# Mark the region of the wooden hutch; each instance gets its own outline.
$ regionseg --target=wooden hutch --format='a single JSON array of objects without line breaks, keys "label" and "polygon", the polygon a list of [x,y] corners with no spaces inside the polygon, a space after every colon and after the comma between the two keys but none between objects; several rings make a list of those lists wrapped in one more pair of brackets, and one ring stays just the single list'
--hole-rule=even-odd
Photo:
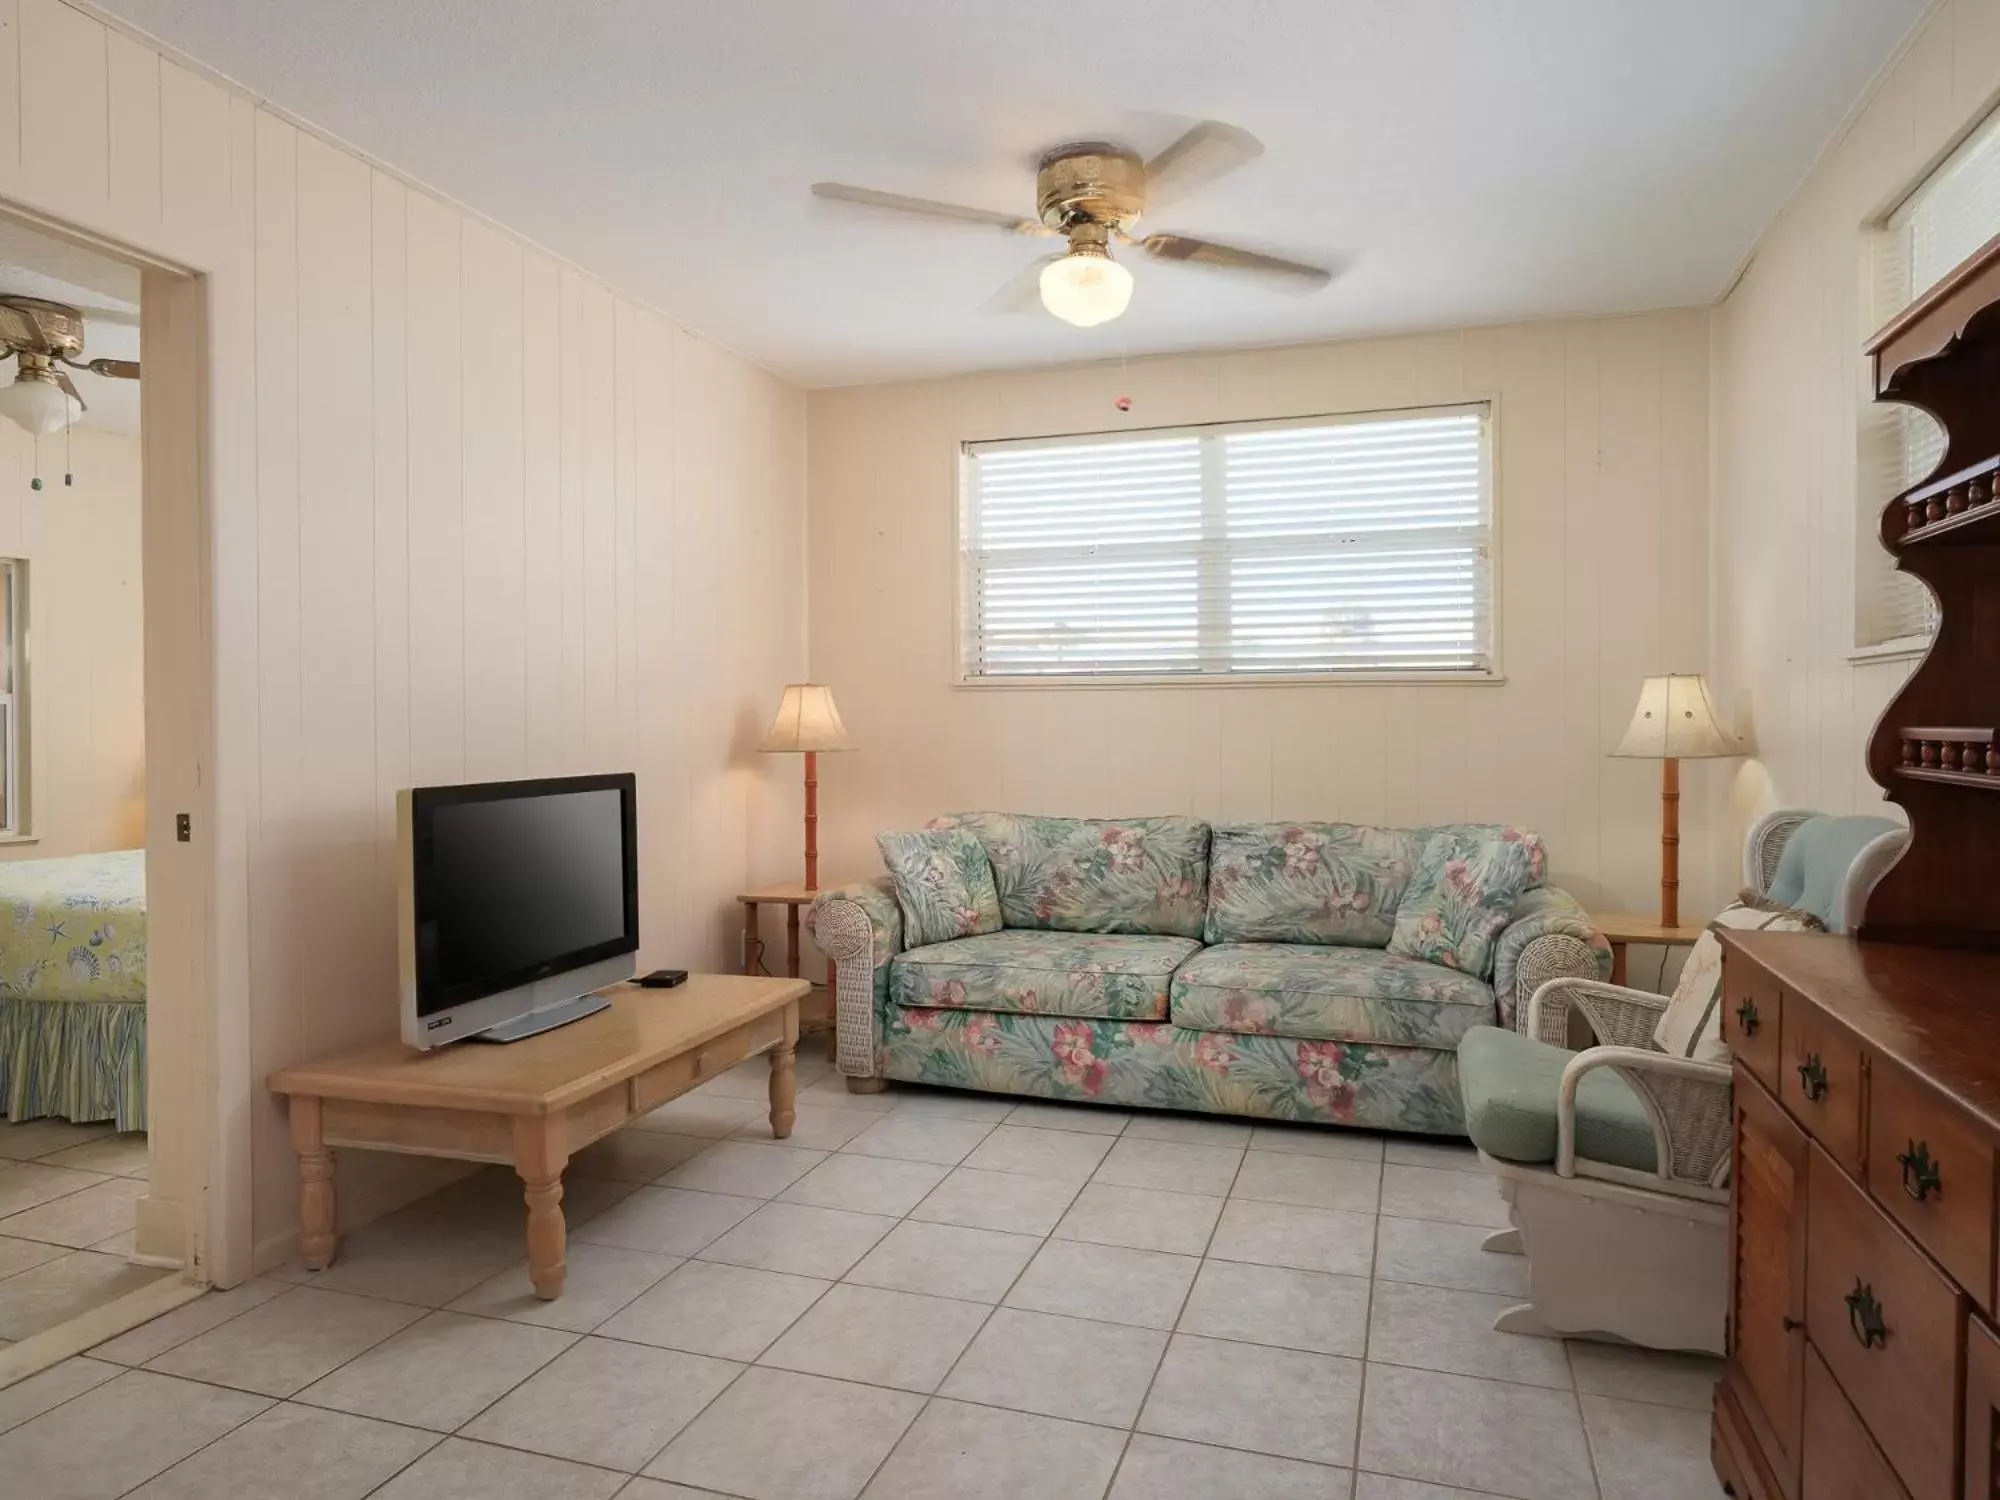
[{"label": "wooden hutch", "polygon": [[1996,1288],[1996,1176],[2000,1169],[2000,656],[2000,238],[1994,239],[1871,341],[1874,396],[1924,408],[1945,427],[1948,448],[1935,474],[1886,505],[1879,534],[1896,561],[1935,593],[1942,619],[1929,651],[1874,730],[1868,750],[1869,773],[1910,817],[1912,846],[1872,893],[1858,940],[1803,934],[1726,934],[1723,1031],[1735,1054],[1731,1295],[1728,1363],[1716,1397],[1713,1450],[1717,1473],[1746,1500],[1987,1500],[2000,1496],[2000,1288]]}]

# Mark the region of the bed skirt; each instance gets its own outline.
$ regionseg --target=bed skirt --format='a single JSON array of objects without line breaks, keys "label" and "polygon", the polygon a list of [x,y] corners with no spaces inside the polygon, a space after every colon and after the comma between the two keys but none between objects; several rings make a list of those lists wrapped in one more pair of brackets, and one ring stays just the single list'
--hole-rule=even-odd
[{"label": "bed skirt", "polygon": [[113,1120],[119,1132],[146,1130],[146,1005],[142,1002],[73,1002],[0,997],[0,1111],[15,1122],[50,1115],[80,1123]]}]

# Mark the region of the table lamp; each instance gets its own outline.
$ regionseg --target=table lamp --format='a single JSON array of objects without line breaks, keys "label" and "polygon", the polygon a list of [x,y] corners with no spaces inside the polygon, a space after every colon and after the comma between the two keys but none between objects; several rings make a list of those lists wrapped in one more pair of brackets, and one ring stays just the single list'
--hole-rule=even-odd
[{"label": "table lamp", "polygon": [[817,890],[817,753],[848,751],[854,749],[828,686],[810,683],[787,684],[779,709],[758,749],[765,753],[800,753],[804,754],[805,822],[805,888]]},{"label": "table lamp", "polygon": [[1679,759],[1735,756],[1744,753],[1736,740],[1719,726],[1705,679],[1701,674],[1674,674],[1645,678],[1633,718],[1612,756],[1662,760],[1662,846],[1660,908],[1663,927],[1678,927]]}]

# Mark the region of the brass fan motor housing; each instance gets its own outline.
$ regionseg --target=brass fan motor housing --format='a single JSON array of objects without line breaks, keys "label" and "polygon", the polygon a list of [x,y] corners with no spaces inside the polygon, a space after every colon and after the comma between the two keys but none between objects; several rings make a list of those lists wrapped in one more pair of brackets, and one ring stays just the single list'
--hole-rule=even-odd
[{"label": "brass fan motor housing", "polygon": [[81,354],[84,346],[84,319],[77,310],[66,305],[27,296],[0,295],[0,343],[27,355],[73,360]]},{"label": "brass fan motor housing", "polygon": [[1050,228],[1066,234],[1081,221],[1125,231],[1142,214],[1145,204],[1145,170],[1143,161],[1128,150],[1105,142],[1079,142],[1055,148],[1042,158],[1037,177],[1038,211],[1041,221]]}]

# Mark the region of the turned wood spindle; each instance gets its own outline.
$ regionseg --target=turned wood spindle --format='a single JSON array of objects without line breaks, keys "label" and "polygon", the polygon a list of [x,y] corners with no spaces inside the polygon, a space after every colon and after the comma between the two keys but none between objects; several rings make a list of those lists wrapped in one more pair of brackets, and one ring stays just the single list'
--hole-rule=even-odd
[{"label": "turned wood spindle", "polygon": [[1984,768],[1987,775],[2000,775],[2000,746],[1989,741],[1984,755]]},{"label": "turned wood spindle", "polygon": [[1923,502],[1919,500],[1906,501],[1907,510],[1906,521],[1906,533],[1920,530],[1926,523],[1926,510]]},{"label": "turned wood spindle", "polygon": [[1992,484],[1989,476],[1979,476],[1972,479],[1967,487],[1967,500],[1969,508],[1977,508],[1990,502],[1992,498]]},{"label": "turned wood spindle", "polygon": [[1946,501],[1947,514],[1961,514],[1968,508],[1968,496],[1969,486],[1960,485],[1952,488],[1948,493]]},{"label": "turned wood spindle", "polygon": [[1940,765],[1943,770],[1955,770],[1959,768],[1960,760],[1960,747],[1958,742],[1948,740],[1941,743]]},{"label": "turned wood spindle", "polygon": [[1939,742],[1932,740],[1924,740],[1920,742],[1921,762],[1925,768],[1935,769],[1939,766],[1940,752]]},{"label": "turned wood spindle", "polygon": [[1945,499],[1942,494],[1933,494],[1926,503],[1925,514],[1927,523],[1935,522],[1943,519],[1947,513]]},{"label": "turned wood spindle", "polygon": [[1905,738],[1900,742],[1901,764],[1906,767],[1919,765],[1920,754],[1917,740]]}]

